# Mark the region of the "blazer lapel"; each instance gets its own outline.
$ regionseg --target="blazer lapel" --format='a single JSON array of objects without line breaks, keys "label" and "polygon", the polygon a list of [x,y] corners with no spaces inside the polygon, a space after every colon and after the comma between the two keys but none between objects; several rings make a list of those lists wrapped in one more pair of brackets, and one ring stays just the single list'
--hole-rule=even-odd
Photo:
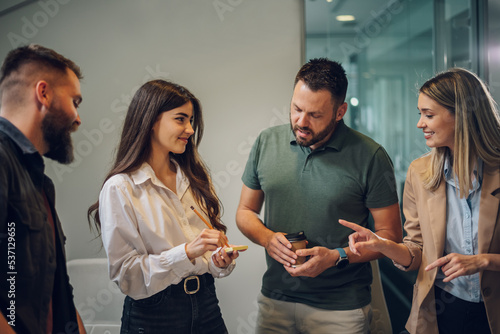
[{"label": "blazer lapel", "polygon": [[500,206],[500,168],[494,168],[484,165],[483,179],[481,193],[479,213],[478,234],[479,253],[486,253],[489,251]]},{"label": "blazer lapel", "polygon": [[[446,182],[442,181],[435,193],[434,191],[427,201],[428,211],[430,218],[430,225],[432,232],[437,259],[443,255],[446,235],[446,209],[447,205],[446,200]],[[423,246],[428,247],[429,245]]]}]

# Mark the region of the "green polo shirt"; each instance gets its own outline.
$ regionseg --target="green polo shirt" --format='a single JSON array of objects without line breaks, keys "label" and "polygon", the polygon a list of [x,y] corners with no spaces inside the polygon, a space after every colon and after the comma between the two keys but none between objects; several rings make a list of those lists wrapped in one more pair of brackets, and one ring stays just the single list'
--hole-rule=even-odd
[{"label": "green polo shirt", "polygon": [[[339,224],[338,219],[344,219],[366,227],[370,208],[380,208],[395,204],[398,200],[392,163],[384,149],[370,138],[349,128],[341,120],[329,141],[323,146],[313,151],[297,144],[289,124],[277,126],[264,130],[259,136],[253,146],[242,179],[244,184],[252,189],[263,190],[265,195],[264,216],[263,220],[266,227],[276,232],[293,233],[303,230],[309,242],[308,247],[323,246],[331,249],[348,246],[348,237],[353,231]],[[270,298],[307,304],[319,308],[335,310],[347,310],[363,307],[371,302],[370,286],[372,279],[370,263],[352,264],[341,270],[333,266],[315,278],[291,277],[281,264],[266,254],[268,268],[263,277],[262,293]]]}]

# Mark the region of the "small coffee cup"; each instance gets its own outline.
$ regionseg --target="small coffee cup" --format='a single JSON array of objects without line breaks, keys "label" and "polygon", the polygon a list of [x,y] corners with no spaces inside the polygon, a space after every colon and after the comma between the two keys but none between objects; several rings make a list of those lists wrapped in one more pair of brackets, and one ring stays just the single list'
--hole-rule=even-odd
[{"label": "small coffee cup", "polygon": [[[296,252],[299,249],[305,249],[307,244],[307,240],[305,235],[303,231],[300,231],[300,232],[288,234],[284,234],[287,239],[292,245],[292,251]],[[296,259],[296,263],[292,267],[298,266],[306,262],[306,257],[304,256],[300,256]]]}]

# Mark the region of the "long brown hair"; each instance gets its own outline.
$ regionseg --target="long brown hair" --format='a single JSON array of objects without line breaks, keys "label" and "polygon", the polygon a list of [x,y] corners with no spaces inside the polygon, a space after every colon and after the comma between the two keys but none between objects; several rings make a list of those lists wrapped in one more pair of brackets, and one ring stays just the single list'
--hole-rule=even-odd
[{"label": "long brown hair", "polygon": [[[205,212],[214,228],[225,232],[227,227],[220,222],[221,210],[221,203],[216,194],[207,169],[198,153],[197,148],[201,141],[204,130],[201,106],[198,99],[185,88],[174,83],[162,80],[154,80],[146,83],[139,88],[131,102],[124,123],[120,141],[113,166],[105,178],[104,183],[112,176],[122,173],[129,173],[138,169],[148,158],[151,152],[151,131],[160,114],[179,107],[191,101],[193,108],[193,126],[194,133],[189,139],[185,152],[181,154],[171,154],[171,158],[176,161],[189,181],[191,190],[197,203]],[[87,213],[90,226],[92,230],[91,220],[94,220],[96,230],[100,235],[99,201],[90,206]]]},{"label": "long brown hair", "polygon": [[[460,68],[453,68],[445,72],[441,73],[429,80],[420,88],[420,92],[426,95],[444,107],[455,116],[455,131],[453,159],[453,169],[458,179],[461,197],[465,196],[472,187],[472,181],[471,174],[478,157],[482,159],[485,164],[496,167],[500,165],[500,118],[497,106],[486,86],[473,72]],[[444,177],[444,163],[446,156],[450,154],[449,149],[445,147],[438,147],[431,150],[431,162],[428,169],[424,173],[424,184],[428,190],[436,191]]]}]

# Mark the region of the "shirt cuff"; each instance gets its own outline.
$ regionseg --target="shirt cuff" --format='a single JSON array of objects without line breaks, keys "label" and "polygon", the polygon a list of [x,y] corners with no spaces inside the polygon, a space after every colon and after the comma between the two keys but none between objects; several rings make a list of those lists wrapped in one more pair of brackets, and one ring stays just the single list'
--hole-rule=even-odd
[{"label": "shirt cuff", "polygon": [[412,266],[414,265],[414,261],[416,256],[416,252],[421,252],[421,248],[413,243],[404,243],[404,244],[407,248],[411,256],[411,261],[409,265],[405,266],[393,260],[393,264],[399,269],[403,271],[408,271],[413,270]]},{"label": "shirt cuff", "polygon": [[223,247],[219,247],[214,251],[210,257],[209,266],[210,273],[211,273],[213,277],[218,278],[222,278],[227,276],[231,274],[231,273],[234,269],[236,264],[234,260],[225,268],[220,268],[215,265],[213,261],[213,254],[217,253]]},{"label": "shirt cuff", "polygon": [[167,251],[162,252],[160,259],[160,264],[168,268],[172,268],[176,275],[182,278],[188,276],[192,272],[194,265],[189,259],[186,253],[185,248],[185,242]]}]

